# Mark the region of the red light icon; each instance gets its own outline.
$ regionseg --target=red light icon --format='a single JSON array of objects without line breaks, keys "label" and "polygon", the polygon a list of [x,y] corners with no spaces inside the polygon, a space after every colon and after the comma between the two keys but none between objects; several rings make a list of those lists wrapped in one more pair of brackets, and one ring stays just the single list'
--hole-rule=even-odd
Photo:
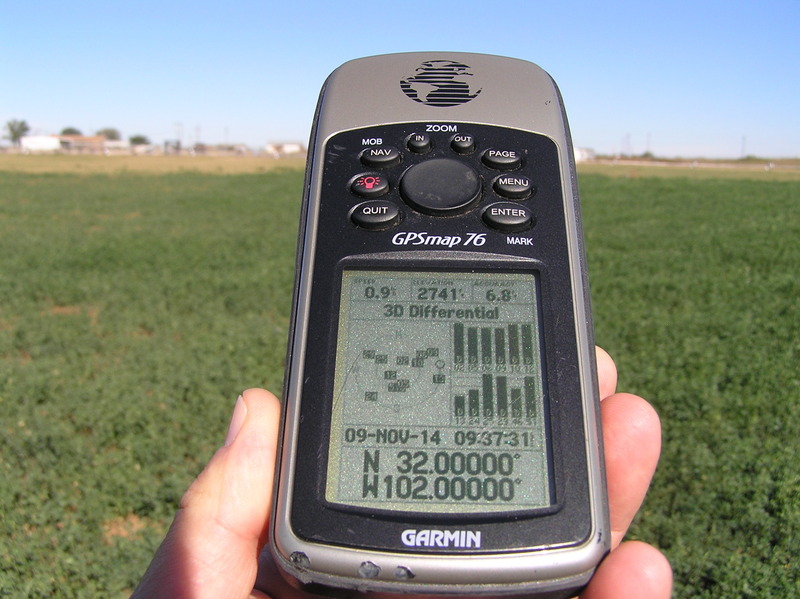
[{"label": "red light icon", "polygon": [[366,188],[368,190],[372,190],[375,186],[380,184],[381,181],[379,177],[373,176],[363,176],[356,181],[356,185]]},{"label": "red light icon", "polygon": [[382,176],[375,173],[362,173],[353,179],[351,185],[351,191],[357,195],[364,197],[371,198],[380,196],[389,191],[389,182]]}]

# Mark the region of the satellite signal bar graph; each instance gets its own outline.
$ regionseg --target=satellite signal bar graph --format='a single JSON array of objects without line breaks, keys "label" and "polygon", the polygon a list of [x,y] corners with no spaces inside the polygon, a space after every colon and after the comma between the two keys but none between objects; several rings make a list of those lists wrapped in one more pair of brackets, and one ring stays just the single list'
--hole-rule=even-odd
[{"label": "satellite signal bar graph", "polygon": [[453,323],[453,363],[457,365],[503,365],[521,365],[530,366],[534,365],[533,330],[531,324],[510,324],[504,327],[484,326],[466,326],[462,323]]},{"label": "satellite signal bar graph", "polygon": [[483,374],[480,388],[470,389],[456,392],[453,397],[452,414],[456,424],[481,422],[486,423],[507,423],[534,424],[537,419],[538,394],[536,377],[524,376],[521,387],[509,387],[508,376],[494,376],[490,374]]}]

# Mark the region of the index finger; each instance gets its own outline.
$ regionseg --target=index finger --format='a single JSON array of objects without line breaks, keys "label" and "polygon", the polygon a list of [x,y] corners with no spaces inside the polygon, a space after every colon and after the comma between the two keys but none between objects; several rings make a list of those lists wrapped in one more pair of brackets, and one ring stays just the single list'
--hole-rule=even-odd
[{"label": "index finger", "polygon": [[601,400],[612,395],[616,392],[617,378],[617,372],[615,364],[612,358],[606,351],[601,348],[596,346],[596,355],[600,396]]}]

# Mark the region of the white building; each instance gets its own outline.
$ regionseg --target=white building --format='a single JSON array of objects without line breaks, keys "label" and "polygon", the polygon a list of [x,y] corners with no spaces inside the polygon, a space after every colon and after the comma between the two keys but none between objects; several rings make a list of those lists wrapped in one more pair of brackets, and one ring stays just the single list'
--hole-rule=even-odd
[{"label": "white building", "polygon": [[595,151],[589,148],[579,148],[575,147],[574,150],[574,155],[576,163],[584,162],[593,160],[596,158]]},{"label": "white building", "polygon": [[297,156],[306,152],[305,147],[299,143],[271,143],[266,145],[265,152],[276,158],[288,156]]},{"label": "white building", "polygon": [[55,136],[36,135],[34,136],[24,136],[20,138],[20,148],[23,153],[43,153],[56,152],[61,150],[61,143],[59,137]]}]

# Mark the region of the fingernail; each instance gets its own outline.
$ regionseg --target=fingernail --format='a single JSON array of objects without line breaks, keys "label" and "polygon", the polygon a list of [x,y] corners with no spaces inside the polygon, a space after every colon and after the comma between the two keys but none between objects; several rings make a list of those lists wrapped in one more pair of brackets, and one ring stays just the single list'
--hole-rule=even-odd
[{"label": "fingernail", "polygon": [[226,447],[232,444],[235,440],[245,421],[247,414],[247,407],[241,395],[240,395],[237,400],[229,426],[225,441],[225,445]]}]

